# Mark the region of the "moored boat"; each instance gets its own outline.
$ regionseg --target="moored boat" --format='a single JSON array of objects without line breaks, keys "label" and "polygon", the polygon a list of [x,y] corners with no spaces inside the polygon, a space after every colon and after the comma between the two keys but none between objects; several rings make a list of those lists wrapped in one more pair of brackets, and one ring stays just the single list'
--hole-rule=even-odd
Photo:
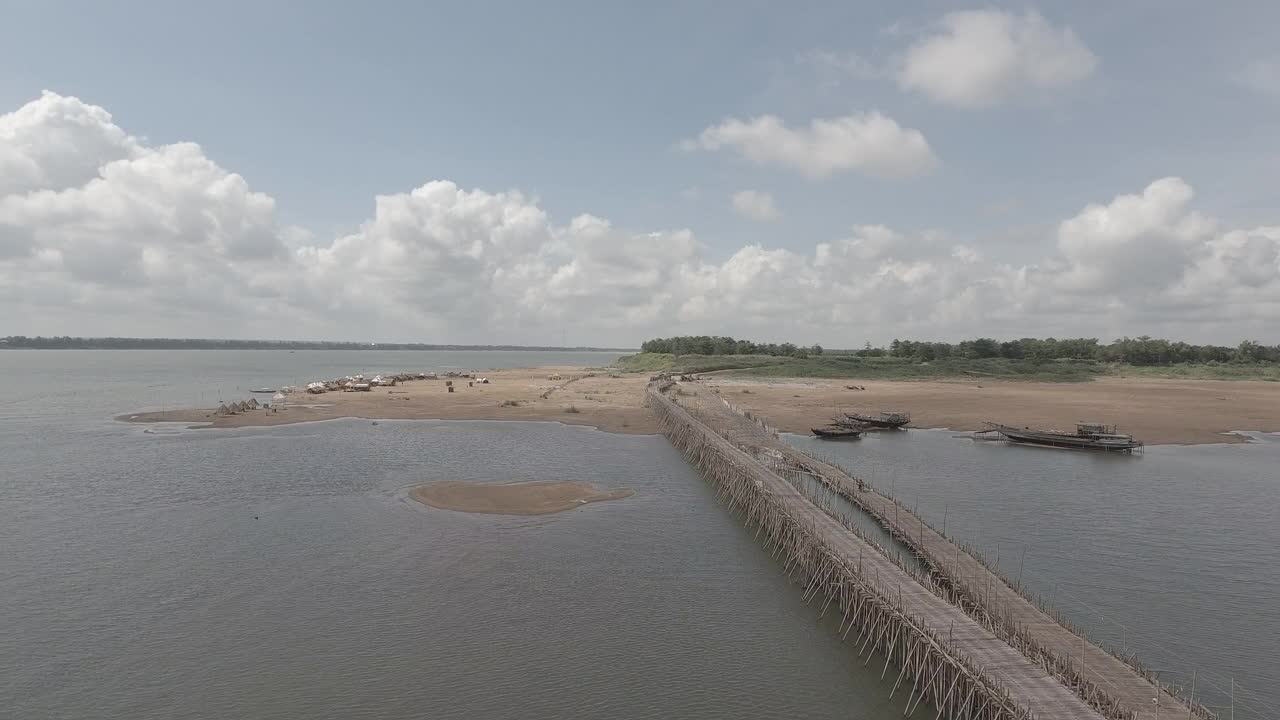
[{"label": "moored boat", "polygon": [[863,432],[860,428],[855,428],[839,425],[829,425],[824,427],[811,429],[813,434],[818,437],[826,439],[834,439],[855,438],[860,436]]},{"label": "moored boat", "polygon": [[897,429],[905,427],[910,421],[910,415],[905,412],[882,411],[878,413],[844,413],[836,423],[843,425],[860,425],[890,429]]},{"label": "moored boat", "polygon": [[1131,435],[1118,433],[1114,427],[1095,423],[1079,423],[1075,433],[1027,428],[1019,428],[987,422],[987,432],[996,433],[1009,442],[1046,447],[1126,452],[1130,452],[1143,448],[1143,443],[1134,439]]}]

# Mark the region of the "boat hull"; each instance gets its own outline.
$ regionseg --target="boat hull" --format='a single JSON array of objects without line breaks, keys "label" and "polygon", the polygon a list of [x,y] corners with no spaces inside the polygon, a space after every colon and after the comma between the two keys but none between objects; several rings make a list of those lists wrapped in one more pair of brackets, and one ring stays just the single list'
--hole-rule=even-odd
[{"label": "boat hull", "polygon": [[863,431],[840,427],[829,427],[827,428],[812,428],[812,433],[819,438],[828,439],[851,439],[859,437]]},{"label": "boat hull", "polygon": [[903,429],[909,422],[911,418],[903,417],[894,417],[890,418],[874,416],[869,416],[853,414],[846,414],[840,423],[845,424],[853,424],[869,426],[882,429]]},{"label": "boat hull", "polygon": [[991,424],[991,430],[998,433],[1007,441],[1019,444],[1064,449],[1093,450],[1107,452],[1130,452],[1143,447],[1143,443],[1131,440],[1125,441],[1103,441],[1090,437],[1013,428],[1006,426]]}]

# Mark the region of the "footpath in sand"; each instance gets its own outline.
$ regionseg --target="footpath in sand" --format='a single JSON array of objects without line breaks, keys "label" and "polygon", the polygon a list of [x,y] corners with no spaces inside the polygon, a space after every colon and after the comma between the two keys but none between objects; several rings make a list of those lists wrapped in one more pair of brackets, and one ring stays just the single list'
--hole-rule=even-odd
[{"label": "footpath in sand", "polygon": [[[1243,442],[1243,436],[1224,434],[1239,430],[1280,431],[1280,383],[1253,381],[1177,380],[1110,378],[1078,383],[1039,383],[1008,381],[899,381],[840,379],[751,379],[715,374],[702,376],[738,406],[765,415],[782,431],[804,433],[829,422],[838,411],[900,410],[912,413],[914,427],[944,427],[956,430],[981,430],[985,420],[1011,425],[1072,430],[1081,421],[1112,423],[1150,445]],[[342,418],[404,419],[541,420],[591,426],[610,432],[651,434],[660,431],[655,418],[643,404],[649,374],[624,374],[612,378],[609,373],[578,368],[559,367],[482,371],[491,383],[468,386],[467,379],[453,378],[455,392],[448,393],[444,379],[411,381],[369,392],[328,392],[320,395],[290,394],[284,412],[253,411],[218,417],[211,408],[125,414],[116,419],[137,422],[181,422],[219,427],[250,427]]]}]

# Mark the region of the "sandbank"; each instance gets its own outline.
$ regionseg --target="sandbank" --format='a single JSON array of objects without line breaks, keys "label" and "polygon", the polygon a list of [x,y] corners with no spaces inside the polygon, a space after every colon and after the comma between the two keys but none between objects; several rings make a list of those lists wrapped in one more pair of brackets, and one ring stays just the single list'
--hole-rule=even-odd
[{"label": "sandbank", "polygon": [[622,499],[635,494],[632,490],[624,488],[602,491],[587,483],[579,482],[534,482],[503,484],[474,483],[458,481],[441,481],[417,487],[410,491],[411,498],[431,507],[461,512],[516,515],[537,515],[561,512],[589,503]]},{"label": "sandbank", "polygon": [[912,427],[981,430],[986,420],[1017,426],[1073,430],[1076,422],[1102,422],[1115,425],[1148,444],[1246,443],[1248,439],[1232,431],[1280,432],[1280,383],[1257,381],[1184,380],[1106,377],[1082,383],[1035,383],[1011,381],[883,381],[794,379],[771,382],[740,380],[725,377],[708,380],[709,387],[737,406],[764,415],[778,430],[806,434],[841,410],[894,410],[912,413]]},{"label": "sandbank", "polygon": [[[233,415],[217,416],[213,409],[184,409],[122,414],[115,419],[128,422],[179,422],[218,428],[270,426],[341,418],[554,421],[575,425],[592,426],[608,432],[651,435],[661,431],[655,418],[643,404],[648,375],[632,374],[614,378],[604,372],[568,367],[537,368],[486,370],[481,373],[490,383],[469,385],[466,378],[415,380],[366,392],[329,392],[317,395],[294,393],[289,395],[283,411],[254,410]],[[445,381],[452,380],[454,392],[449,392]]]},{"label": "sandbank", "polygon": [[[1192,380],[1107,377],[1080,383],[1054,383],[989,380],[903,381],[844,379],[753,379],[709,373],[702,382],[686,385],[687,393],[718,393],[738,406],[761,414],[780,430],[802,434],[828,422],[836,412],[852,410],[900,410],[912,413],[914,427],[943,427],[961,431],[982,429],[984,420],[1019,426],[1072,429],[1076,422],[1105,422],[1150,444],[1234,443],[1247,440],[1231,431],[1280,432],[1280,382]],[[124,414],[116,419],[134,422],[181,422],[214,427],[253,427],[343,418],[398,419],[538,420],[590,426],[614,433],[659,433],[660,427],[644,403],[648,374],[611,374],[582,368],[555,367],[482,371],[490,383],[469,385],[466,379],[454,379],[455,392],[448,392],[443,379],[411,381],[369,392],[330,392],[319,395],[292,394],[283,412],[254,411],[219,417],[209,409]]]}]

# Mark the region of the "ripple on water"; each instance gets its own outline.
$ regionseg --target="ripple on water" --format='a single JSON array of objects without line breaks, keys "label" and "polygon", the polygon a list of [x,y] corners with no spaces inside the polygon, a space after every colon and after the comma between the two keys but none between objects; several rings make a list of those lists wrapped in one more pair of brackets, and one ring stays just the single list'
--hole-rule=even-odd
[{"label": "ripple on water", "polygon": [[[768,716],[889,718],[898,716],[875,672],[866,671],[770,560],[661,437],[616,435],[547,423],[448,423],[456,432],[432,433],[420,422],[351,422],[150,437],[122,425],[87,442],[54,438],[60,475],[42,474],[40,487],[17,486],[0,509],[0,521],[13,538],[0,588],[7,600],[0,617],[18,651],[0,653],[0,703],[20,716],[167,718],[280,717],[338,718],[735,717]],[[523,481],[564,481],[637,491],[625,501],[595,503],[579,511],[532,517],[437,512],[404,503],[405,488],[428,479],[490,482],[497,476]],[[25,447],[25,467],[39,469],[44,449]]]}]

